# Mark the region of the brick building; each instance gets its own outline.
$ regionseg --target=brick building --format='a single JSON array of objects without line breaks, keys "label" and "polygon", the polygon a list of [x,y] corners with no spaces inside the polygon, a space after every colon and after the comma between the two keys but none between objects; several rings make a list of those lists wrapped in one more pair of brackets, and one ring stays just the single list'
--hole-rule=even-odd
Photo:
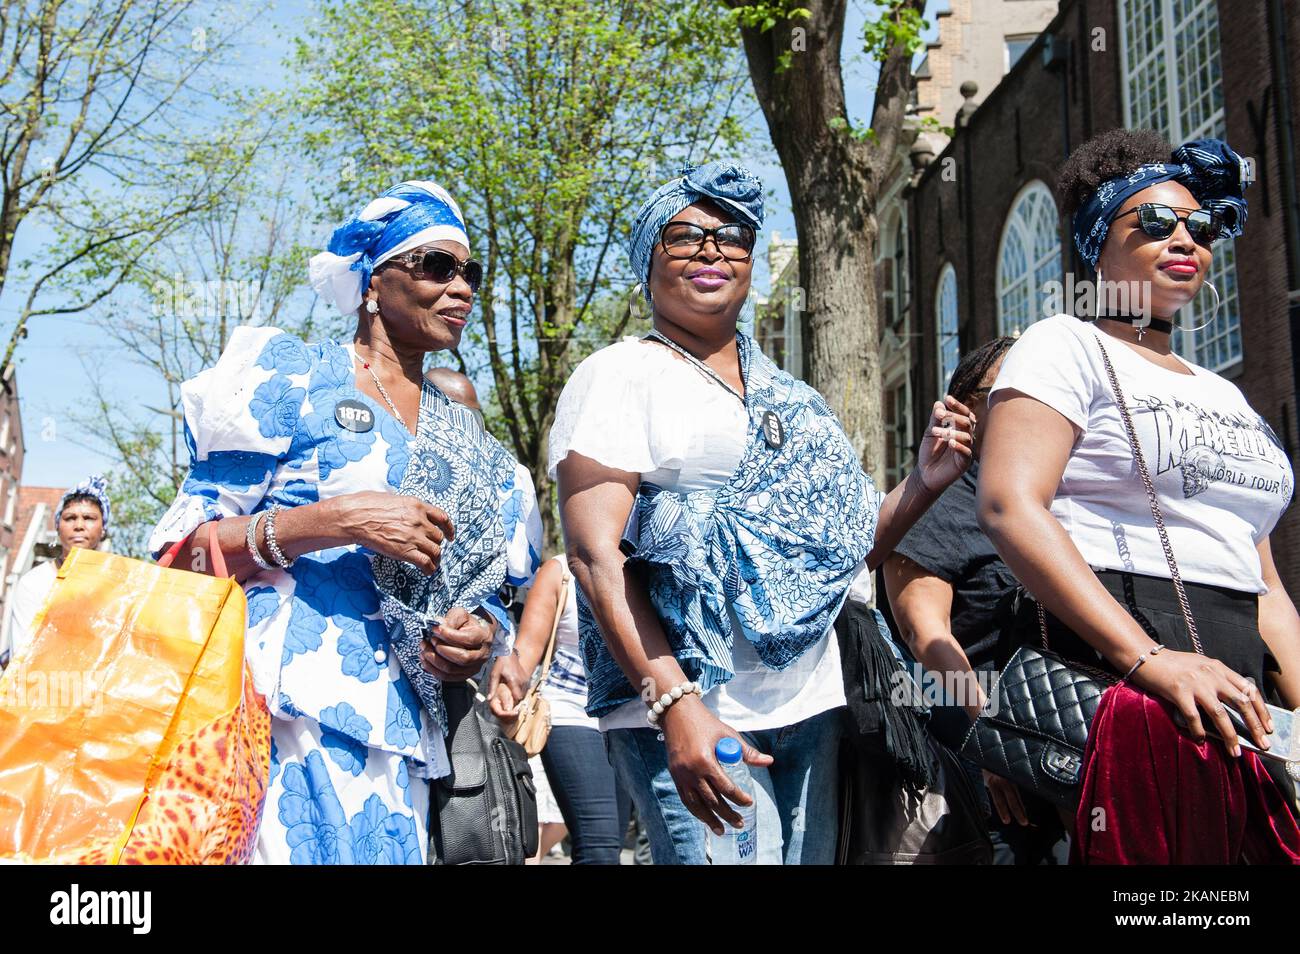
[{"label": "brick building", "polygon": [[[1061,0],[1056,15],[1006,76],[976,107],[962,110],[953,137],[933,158],[922,154],[906,194],[910,228],[909,268],[918,333],[911,340],[912,418],[922,420],[961,353],[999,334],[1014,334],[1045,314],[1044,284],[1072,274],[1076,281],[1093,277],[1069,240],[1068,225],[1051,196],[1058,168],[1074,147],[1109,127],[1154,128],[1175,144],[1203,136],[1221,136],[1254,161],[1257,179],[1247,192],[1251,212],[1244,237],[1218,246],[1210,276],[1223,300],[1211,326],[1176,338],[1175,347],[1186,357],[1235,381],[1278,434],[1294,466],[1297,441],[1297,357],[1293,339],[1300,331],[1300,225],[1294,133],[1300,114],[1300,51],[1290,41],[1300,38],[1300,4],[1271,0]],[[1275,558],[1291,593],[1300,592],[1300,518],[1293,507],[1272,536]],[[1208,319],[1213,298],[1205,290],[1180,321],[1191,328]]]}]

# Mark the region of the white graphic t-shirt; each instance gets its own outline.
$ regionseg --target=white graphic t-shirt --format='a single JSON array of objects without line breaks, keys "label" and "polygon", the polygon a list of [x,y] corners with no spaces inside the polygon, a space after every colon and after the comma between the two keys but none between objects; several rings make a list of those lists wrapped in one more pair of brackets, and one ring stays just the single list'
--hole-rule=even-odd
[{"label": "white graphic t-shirt", "polygon": [[1191,374],[1172,371],[1151,363],[1124,343],[1069,315],[1058,315],[1031,325],[1008,353],[992,391],[1013,389],[1053,407],[1081,430],[1051,508],[1091,567],[1169,578],[1169,570],[1097,343],[1103,340],[1131,414],[1158,496],[1175,557],[1184,580],[1256,593],[1266,593],[1256,546],[1269,534],[1292,499],[1293,471],[1276,434],[1231,382],[1206,369],[1184,361]]}]

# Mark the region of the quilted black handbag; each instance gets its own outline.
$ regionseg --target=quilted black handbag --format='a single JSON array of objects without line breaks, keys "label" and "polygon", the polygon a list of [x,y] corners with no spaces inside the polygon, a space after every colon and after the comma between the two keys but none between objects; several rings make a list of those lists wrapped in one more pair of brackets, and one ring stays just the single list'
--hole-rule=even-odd
[{"label": "quilted black handbag", "polygon": [[[1068,661],[1049,650],[1045,615],[1041,604],[1036,604],[1042,648],[1025,645],[1015,651],[992,687],[986,706],[968,732],[961,749],[962,756],[1063,808],[1073,809],[1077,803],[1088,731],[1104,690],[1119,680],[1116,676],[1072,660]],[[1148,499],[1193,646],[1199,654],[1203,652],[1153,486],[1130,415],[1104,344],[1097,342]]]},{"label": "quilted black handbag", "polygon": [[1114,676],[1063,659],[1046,647],[1046,631],[1043,627],[1043,649],[1025,645],[1016,650],[992,687],[986,707],[972,726],[963,743],[960,754],[991,772],[1008,779],[1024,789],[1063,807],[1072,808],[1077,800],[1088,730],[1105,689],[1116,680]]}]

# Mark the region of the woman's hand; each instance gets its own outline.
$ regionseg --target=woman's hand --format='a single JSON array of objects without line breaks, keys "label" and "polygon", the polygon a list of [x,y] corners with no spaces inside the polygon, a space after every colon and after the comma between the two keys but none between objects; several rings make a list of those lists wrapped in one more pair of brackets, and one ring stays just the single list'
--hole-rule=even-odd
[{"label": "woman's hand", "polygon": [[934,404],[926,435],[922,440],[916,470],[925,488],[934,495],[939,494],[968,468],[972,457],[973,434],[976,424],[975,415],[964,405],[949,394],[943,401]]},{"label": "woman's hand", "polygon": [[425,670],[445,682],[462,682],[473,677],[482,667],[491,654],[494,626],[485,620],[470,613],[462,607],[453,607],[445,616],[441,625],[435,629],[422,641],[421,663]]},{"label": "woman's hand", "polygon": [[1004,825],[1011,823],[1013,817],[1020,826],[1030,825],[1020,794],[1019,788],[1012,782],[986,770],[982,770],[984,782],[996,815]]},{"label": "woman's hand", "polygon": [[443,510],[411,496],[378,492],[366,491],[342,495],[333,499],[339,508],[341,526],[355,542],[377,553],[410,563],[428,575],[439,567],[442,544],[454,539],[454,529],[448,516]]},{"label": "woman's hand", "polygon": [[490,676],[488,697],[490,710],[501,720],[507,721],[516,717],[518,707],[527,693],[531,682],[530,673],[525,672],[517,653],[513,652],[511,654],[498,658],[494,665]]},{"label": "woman's hand", "polygon": [[1241,752],[1237,732],[1224,707],[1230,705],[1241,714],[1256,745],[1263,749],[1268,747],[1265,735],[1273,730],[1272,720],[1260,692],[1250,679],[1240,676],[1220,661],[1199,654],[1166,649],[1138,668],[1132,678],[1133,682],[1150,693],[1171,703],[1184,718],[1189,732],[1198,744],[1207,737],[1201,714],[1202,710],[1209,715],[1212,724],[1232,755],[1239,756]]},{"label": "woman's hand", "polygon": [[768,766],[774,759],[757,751],[735,731],[723,723],[693,693],[684,696],[664,711],[660,724],[664,734],[670,772],[682,801],[691,813],[718,835],[724,834],[724,822],[740,829],[741,817],[728,802],[748,807],[753,801],[738,789],[722,769],[715,756],[715,746],[721,738],[731,737],[739,740],[746,764]]}]

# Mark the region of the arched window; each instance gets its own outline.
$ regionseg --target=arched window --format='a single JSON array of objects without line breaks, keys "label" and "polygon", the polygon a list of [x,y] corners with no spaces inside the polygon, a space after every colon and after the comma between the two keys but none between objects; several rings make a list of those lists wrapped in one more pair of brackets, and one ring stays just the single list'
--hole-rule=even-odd
[{"label": "arched window", "polygon": [[[1208,0],[1120,0],[1119,9],[1121,27],[1125,125],[1129,128],[1153,128],[1175,144],[1199,138],[1224,136],[1226,130],[1217,2]],[[1235,263],[1235,243],[1230,239],[1216,243],[1209,277],[1221,295],[1221,305],[1208,327],[1186,332],[1175,330],[1173,348],[1194,362],[1218,372],[1242,359],[1241,331]],[[1193,302],[1179,311],[1178,324],[1192,330],[1209,320],[1213,297],[1207,289]]]},{"label": "arched window", "polygon": [[954,267],[950,263],[945,265],[941,271],[936,294],[936,316],[938,367],[938,391],[941,399],[960,359],[958,298],[957,281]]},{"label": "arched window", "polygon": [[1040,181],[1035,180],[1023,188],[1013,204],[1001,237],[998,259],[998,327],[1000,335],[1015,335],[1043,315],[1044,284],[1062,280],[1060,240],[1056,205],[1048,188]]}]

